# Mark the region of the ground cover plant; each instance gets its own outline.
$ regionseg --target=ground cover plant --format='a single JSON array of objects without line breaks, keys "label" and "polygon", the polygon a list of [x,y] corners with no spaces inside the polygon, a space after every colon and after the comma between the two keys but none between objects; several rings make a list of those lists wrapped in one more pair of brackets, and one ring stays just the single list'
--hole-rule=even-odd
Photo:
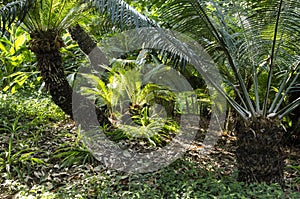
[{"label": "ground cover plant", "polygon": [[102,163],[98,162],[80,141],[80,133],[73,122],[45,95],[37,94],[33,96],[29,96],[19,93],[13,95],[1,93],[0,142],[1,149],[0,154],[0,194],[1,198],[115,198],[299,198],[300,194],[299,183],[300,178],[299,163],[299,149],[292,147],[288,149],[285,169],[286,187],[284,193],[279,184],[256,184],[248,185],[236,181],[237,173],[234,152],[236,145],[234,136],[224,134],[215,148],[209,155],[204,155],[201,151],[201,143],[196,140],[192,147],[184,156],[167,167],[153,173],[139,174],[131,174],[115,171],[104,167]]}]

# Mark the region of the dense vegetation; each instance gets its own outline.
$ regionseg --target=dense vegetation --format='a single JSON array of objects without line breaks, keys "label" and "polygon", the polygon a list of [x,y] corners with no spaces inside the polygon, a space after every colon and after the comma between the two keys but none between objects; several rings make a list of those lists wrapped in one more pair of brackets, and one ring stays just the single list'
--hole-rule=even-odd
[{"label": "dense vegetation", "polygon": [[[300,3],[296,1],[271,0],[258,2],[254,1],[189,1],[181,0],[155,1],[100,1],[19,0],[0,2],[1,27],[0,48],[0,112],[0,198],[10,198],[14,196],[21,198],[85,198],[300,198],[300,185],[299,79]],[[83,120],[77,116],[89,109],[85,107],[93,107],[97,120],[108,138],[123,148],[144,153],[154,151],[170,144],[179,131],[181,122],[200,116],[201,120],[194,123],[184,131],[189,132],[193,128],[198,129],[192,145],[183,156],[168,166],[156,171],[143,174],[133,174],[106,168],[88,148],[85,136],[92,124],[93,117],[87,113]],[[162,50],[145,48],[124,53],[110,60],[102,58],[99,63],[91,58],[93,50],[108,52],[116,50],[116,46],[105,46],[105,40],[125,30],[134,30],[142,26],[149,27],[148,34],[156,36],[152,46],[166,42],[165,33],[157,32],[161,27],[182,33],[200,44],[211,57],[222,76],[223,84],[216,84],[214,75],[196,66],[202,55],[195,55],[195,49],[176,46],[176,38],[170,38],[171,44],[163,45]],[[217,130],[220,135],[218,142],[208,154],[202,154],[204,138],[214,111],[222,108],[217,99],[223,97],[229,106],[224,126]],[[144,85],[140,78],[149,79],[170,78],[179,72],[195,92],[189,93],[187,87],[175,95],[174,89],[180,83],[173,81],[161,86],[156,80]],[[104,65],[104,73],[91,73],[90,68],[98,64]],[[124,115],[131,119],[131,125],[117,123]],[[125,105],[125,113],[115,108],[120,100]],[[210,91],[212,86],[217,91],[215,96]],[[74,95],[81,103],[74,102]],[[86,82],[78,88],[81,82]]]},{"label": "dense vegetation", "polygon": [[295,148],[288,149],[287,165],[285,169],[286,185],[285,194],[277,183],[268,185],[264,183],[247,185],[236,181],[236,161],[233,153],[235,148],[234,137],[223,135],[215,149],[208,155],[203,155],[200,150],[200,145],[195,142],[192,149],[187,152],[184,157],[180,158],[169,166],[153,173],[141,174],[130,174],[116,171],[106,168],[94,158],[80,141],[80,135],[74,123],[51,101],[48,95],[19,93],[13,95],[1,93],[1,139],[0,143],[1,149],[0,161],[1,179],[1,198],[10,198],[14,195],[18,198],[150,198],[273,198],[299,198],[299,157]]}]

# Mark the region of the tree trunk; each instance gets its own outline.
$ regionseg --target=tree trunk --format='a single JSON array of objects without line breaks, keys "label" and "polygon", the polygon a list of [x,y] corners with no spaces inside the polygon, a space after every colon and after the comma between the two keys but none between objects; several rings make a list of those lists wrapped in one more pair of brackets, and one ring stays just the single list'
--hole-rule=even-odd
[{"label": "tree trunk", "polygon": [[[90,119],[94,116],[86,112],[85,106],[91,107],[92,102],[80,95],[73,96],[73,91],[67,80],[64,72],[64,68],[62,64],[62,58],[59,49],[65,45],[57,32],[53,30],[49,30],[44,32],[37,32],[31,33],[31,39],[29,42],[29,49],[34,52],[37,58],[37,67],[40,72],[45,83],[47,89],[50,93],[55,104],[59,106],[63,111],[73,119],[73,114],[74,108],[72,104],[72,97],[76,97],[81,100],[76,100],[81,102],[76,110],[86,114],[86,126],[88,126]],[[96,109],[96,114],[100,125],[110,124],[109,120],[105,115],[103,111],[97,108],[93,105]]]},{"label": "tree trunk", "polygon": [[257,118],[257,121],[253,121],[248,125],[242,121],[239,121],[237,125],[237,147],[236,153],[238,172],[238,181],[249,182],[247,183],[255,182],[278,183],[282,186],[284,186],[283,172],[284,166],[284,160],[281,145],[281,141],[283,137],[284,129],[280,126],[278,121],[264,118]]},{"label": "tree trunk", "polygon": [[78,25],[69,28],[68,30],[71,35],[72,39],[76,41],[82,51],[87,55],[89,55],[92,51],[93,49],[97,47],[97,43],[89,36],[79,24],[76,24]]},{"label": "tree trunk", "polygon": [[47,90],[49,90],[53,100],[55,104],[59,106],[65,113],[73,117],[72,108],[72,89],[69,84],[65,76],[63,67],[61,54],[59,50],[64,45],[62,40],[58,37],[55,31],[50,30],[45,32],[39,32],[31,33],[31,39],[29,42],[29,49],[36,54],[37,62],[37,67],[41,74],[46,86]]},{"label": "tree trunk", "polygon": [[97,66],[102,65],[109,65],[109,62],[105,55],[102,51],[97,45],[97,44],[84,30],[78,23],[77,25],[69,28],[68,30],[71,35],[72,39],[77,42],[77,43],[79,47],[89,58],[92,66],[97,68],[97,70],[101,70],[102,69]]}]

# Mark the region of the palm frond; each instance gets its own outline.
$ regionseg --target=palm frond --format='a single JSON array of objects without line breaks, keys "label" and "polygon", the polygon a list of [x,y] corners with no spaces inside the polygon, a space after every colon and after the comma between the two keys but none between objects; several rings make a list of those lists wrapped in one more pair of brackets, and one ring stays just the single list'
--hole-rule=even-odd
[{"label": "palm frond", "polygon": [[[209,2],[197,1],[184,1],[174,0],[169,4],[167,5],[163,15],[165,18],[174,23],[170,24],[175,26],[174,29],[189,35],[201,42],[205,37],[204,44],[207,44],[207,41],[215,42],[215,49],[219,48],[223,51],[223,55],[227,58],[228,64],[231,68],[234,74],[234,80],[237,80],[243,93],[243,97],[246,105],[253,116],[255,111],[253,105],[251,101],[242,75],[238,68],[240,68],[234,56],[234,52],[237,52],[236,47],[234,39],[232,32],[229,27],[226,26],[226,23],[221,10],[216,9],[214,12],[217,19],[210,17],[211,11],[207,9]],[[174,25],[178,22],[179,20],[179,26]],[[235,85],[234,81],[232,84]]]},{"label": "palm frond", "polygon": [[9,26],[14,22],[18,20],[20,22],[22,22],[28,12],[33,5],[36,1],[34,0],[16,0],[16,1],[9,3],[6,5],[0,8],[0,14],[1,18],[0,23],[0,27],[2,34],[5,32],[5,28]]},{"label": "palm frond", "polygon": [[263,115],[265,116],[267,113],[268,98],[269,96],[272,80],[273,73],[274,69],[275,59],[275,51],[277,47],[277,43],[279,28],[279,23],[281,19],[281,15],[283,4],[283,0],[280,0],[279,3],[276,16],[276,20],[274,29],[273,33],[273,37],[271,51],[270,60],[270,64],[269,68],[268,75],[267,87],[264,101],[263,106]]},{"label": "palm frond", "polygon": [[295,85],[298,80],[299,80],[300,72],[300,61],[298,61],[295,65],[294,67],[290,67],[288,71],[285,70],[284,78],[283,78],[278,91],[276,94],[274,99],[272,103],[268,112],[270,113],[275,112],[277,112],[279,109],[284,100],[284,98],[288,95],[290,91],[296,87],[297,88]]},{"label": "palm frond", "polygon": [[278,118],[281,119],[288,114],[298,107],[300,104],[300,97],[298,98],[291,103],[286,106],[276,113],[274,116],[272,115],[273,117],[276,116],[280,117]]},{"label": "palm frond", "polygon": [[80,4],[74,0],[62,0],[64,1],[56,0],[42,0],[39,4],[35,4],[27,14],[27,16],[24,20],[24,25],[26,29],[30,32],[39,31],[37,32],[46,31],[50,29],[58,31],[59,32],[65,29],[73,24],[82,16],[82,12],[86,10],[85,4]]},{"label": "palm frond", "polygon": [[[300,14],[299,15],[300,2],[295,0],[287,1],[279,0],[273,1],[249,2],[241,1],[231,2],[232,7],[224,6],[224,1],[174,0],[169,0],[164,4],[161,16],[171,27],[192,37],[201,43],[218,64],[219,68],[226,79],[226,84],[230,86],[235,92],[245,112],[250,111],[253,117],[262,114],[266,116],[269,111],[278,111],[284,97],[295,81],[297,70],[290,68],[294,64],[299,62]],[[287,74],[273,79],[274,74],[284,70],[287,71]],[[271,88],[273,87],[281,87],[277,96],[274,98],[275,102],[272,101],[275,94]],[[265,96],[262,96],[261,89],[266,88]],[[268,77],[265,83],[261,82],[264,76]],[[238,113],[242,109],[239,107]]]},{"label": "palm frond", "polygon": [[133,27],[137,28],[141,27],[158,26],[156,22],[152,20],[141,14],[123,0],[85,0],[83,1],[89,4],[93,7],[97,9],[100,13],[104,13],[108,15],[113,23],[119,25],[122,30],[130,29]]},{"label": "palm frond", "polygon": [[227,98],[230,104],[240,110],[240,114],[245,118],[249,118],[250,112],[248,111],[240,105],[230,96],[225,92],[222,86],[222,82],[218,80],[220,80],[220,76],[216,66],[211,62],[210,57],[203,49],[200,45],[189,37],[183,34],[176,32],[169,31],[159,28],[142,28],[137,30],[127,31],[120,34],[101,43],[103,48],[107,54],[117,56],[118,52],[130,51],[134,50],[142,46],[146,49],[153,49],[158,50],[163,49],[167,52],[169,52],[174,55],[178,55],[192,65],[196,67],[197,71],[201,74],[210,88],[215,88],[217,93]]}]

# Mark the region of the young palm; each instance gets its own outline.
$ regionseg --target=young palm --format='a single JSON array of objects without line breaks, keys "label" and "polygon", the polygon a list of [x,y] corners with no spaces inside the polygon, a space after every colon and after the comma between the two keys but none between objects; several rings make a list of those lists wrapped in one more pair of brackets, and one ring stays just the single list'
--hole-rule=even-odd
[{"label": "young palm", "polygon": [[281,120],[300,104],[300,97],[296,98],[287,105],[284,101],[292,88],[296,86],[299,75],[300,58],[299,53],[300,23],[300,2],[295,0],[288,1],[280,0],[258,2],[238,1],[234,3],[225,1],[170,0],[165,3],[161,13],[162,18],[170,24],[173,29],[183,32],[191,36],[203,44],[219,66],[224,78],[227,89],[233,90],[235,94],[230,95],[224,92],[221,86],[214,85],[227,99],[229,104],[233,107],[240,117],[237,127],[238,147],[236,152],[238,167],[238,177],[240,181],[255,182],[278,182],[283,184],[283,169],[284,165],[283,156],[280,144],[285,132]]}]

